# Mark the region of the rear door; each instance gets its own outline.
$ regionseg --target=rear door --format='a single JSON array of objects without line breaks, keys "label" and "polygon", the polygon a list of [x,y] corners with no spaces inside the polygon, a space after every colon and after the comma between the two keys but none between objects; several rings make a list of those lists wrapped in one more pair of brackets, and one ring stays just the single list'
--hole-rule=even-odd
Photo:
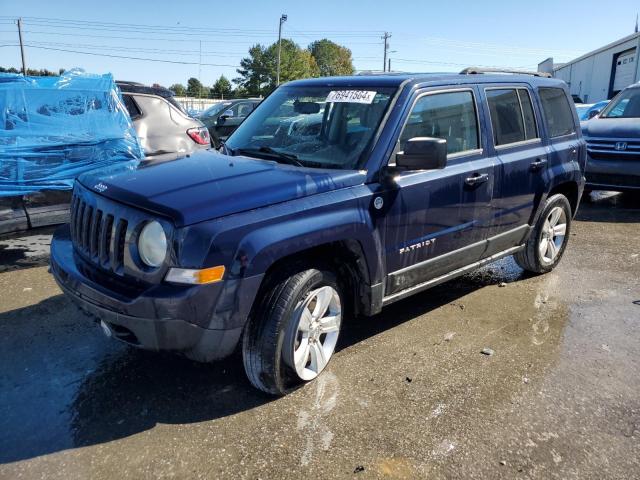
[{"label": "rear door", "polygon": [[[542,87],[538,89],[542,115],[549,140],[549,170],[555,167],[557,172],[562,165],[569,165],[573,162],[584,161],[586,146],[579,133],[576,115],[565,90],[561,88],[549,87]],[[585,165],[580,165],[583,170]]]},{"label": "rear door", "polygon": [[385,234],[387,282],[385,291],[387,297],[445,274],[479,259],[484,251],[487,228],[491,220],[490,209],[493,186],[494,159],[487,158],[482,147],[476,88],[469,87],[450,90],[426,90],[417,93],[407,117],[395,151],[402,151],[407,140],[416,137],[434,137],[447,139],[448,155],[446,168],[439,170],[417,171],[401,171],[394,179],[395,189],[386,196],[391,203],[385,219]]},{"label": "rear door", "polygon": [[496,170],[496,180],[493,201],[493,222],[490,233],[490,240],[486,256],[501,252],[520,243],[528,232],[532,217],[544,192],[549,156],[549,148],[542,140],[537,118],[539,117],[529,85],[511,85],[489,86],[483,89],[485,104],[489,113],[492,142],[492,147],[499,161]]}]

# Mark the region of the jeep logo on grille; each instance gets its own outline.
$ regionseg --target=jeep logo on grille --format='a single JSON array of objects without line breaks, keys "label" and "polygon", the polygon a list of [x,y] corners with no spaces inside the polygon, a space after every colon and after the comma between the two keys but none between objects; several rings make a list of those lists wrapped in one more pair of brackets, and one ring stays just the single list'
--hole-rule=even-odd
[{"label": "jeep logo on grille", "polygon": [[102,183],[99,183],[93,186],[94,189],[101,193],[107,190],[108,189],[107,185],[106,185]]},{"label": "jeep logo on grille", "polygon": [[625,142],[616,142],[614,147],[616,151],[623,151],[627,149],[627,143]]}]

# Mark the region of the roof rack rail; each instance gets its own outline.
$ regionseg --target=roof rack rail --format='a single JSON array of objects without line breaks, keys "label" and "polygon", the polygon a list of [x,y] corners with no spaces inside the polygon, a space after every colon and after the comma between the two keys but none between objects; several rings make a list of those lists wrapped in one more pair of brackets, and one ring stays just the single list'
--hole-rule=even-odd
[{"label": "roof rack rail", "polygon": [[478,67],[468,67],[461,71],[460,74],[473,74],[496,73],[502,73],[515,74],[530,75],[540,77],[551,78],[551,74],[544,72],[532,71],[513,69],[492,68]]}]

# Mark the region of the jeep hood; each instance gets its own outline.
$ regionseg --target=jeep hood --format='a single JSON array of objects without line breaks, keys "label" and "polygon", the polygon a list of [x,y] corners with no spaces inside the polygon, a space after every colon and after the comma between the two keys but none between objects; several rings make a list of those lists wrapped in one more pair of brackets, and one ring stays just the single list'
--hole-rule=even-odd
[{"label": "jeep hood", "polygon": [[581,123],[583,135],[588,138],[636,138],[640,137],[640,119],[636,118],[595,118]]},{"label": "jeep hood", "polygon": [[338,189],[363,183],[366,176],[362,171],[304,168],[240,156],[230,157],[215,152],[203,151],[181,159],[163,162],[142,162],[136,167],[129,166],[118,169],[92,171],[81,176],[78,181],[89,189],[113,200],[152,212],[172,219],[178,227]]}]

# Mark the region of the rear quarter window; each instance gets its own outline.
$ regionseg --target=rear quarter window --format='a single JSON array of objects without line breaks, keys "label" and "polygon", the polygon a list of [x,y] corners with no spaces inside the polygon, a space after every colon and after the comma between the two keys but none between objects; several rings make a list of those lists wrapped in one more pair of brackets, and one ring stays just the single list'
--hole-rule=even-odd
[{"label": "rear quarter window", "polygon": [[539,93],[544,117],[546,122],[550,137],[558,137],[575,133],[575,125],[573,116],[570,105],[564,90],[557,88],[539,88]]},{"label": "rear quarter window", "polygon": [[122,97],[125,106],[132,120],[139,117],[143,114],[140,109],[134,100],[131,95],[124,94]]}]

